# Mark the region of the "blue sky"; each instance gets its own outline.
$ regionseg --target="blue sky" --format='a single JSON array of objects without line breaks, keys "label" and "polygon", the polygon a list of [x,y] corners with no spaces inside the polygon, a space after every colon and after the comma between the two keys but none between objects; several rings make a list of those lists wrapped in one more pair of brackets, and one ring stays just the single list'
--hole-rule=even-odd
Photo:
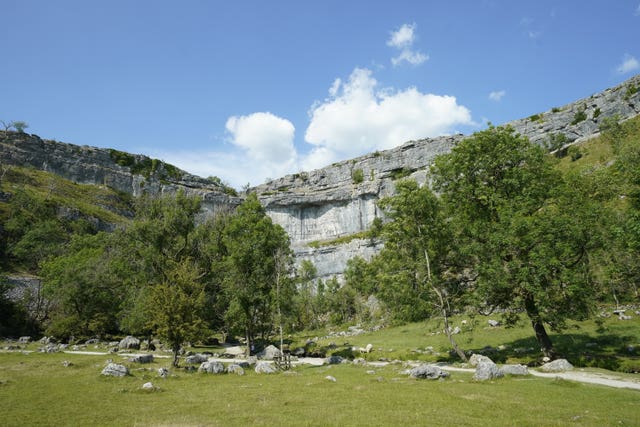
[{"label": "blue sky", "polygon": [[28,131],[42,137],[76,144],[113,148],[160,158],[200,176],[216,175],[236,187],[315,168],[415,139],[458,132],[469,133],[484,128],[487,121],[497,124],[524,117],[591,95],[640,73],[640,0],[565,0],[526,2],[507,0],[445,1],[244,1],[172,1],[0,0],[0,49],[3,53],[0,69],[0,121],[23,120],[29,123]]}]

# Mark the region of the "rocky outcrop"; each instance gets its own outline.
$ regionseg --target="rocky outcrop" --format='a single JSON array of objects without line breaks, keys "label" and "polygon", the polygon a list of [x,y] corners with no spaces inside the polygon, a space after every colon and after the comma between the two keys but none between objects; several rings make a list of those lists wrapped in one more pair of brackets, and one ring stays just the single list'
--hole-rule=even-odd
[{"label": "rocky outcrop", "polygon": [[[356,238],[370,227],[375,218],[382,217],[376,201],[393,194],[396,180],[410,176],[421,183],[426,182],[428,169],[436,156],[448,152],[467,136],[453,135],[407,142],[396,148],[337,163],[321,169],[289,175],[254,188],[271,218],[285,229],[290,237],[298,260],[311,260],[321,277],[340,275],[349,259],[356,255],[368,259],[380,249],[380,242]],[[623,120],[640,114],[640,74],[616,87],[575,102],[508,123],[518,133],[538,144],[545,144],[555,135],[562,135],[559,139],[568,144],[580,142],[597,134],[604,118],[616,116]],[[352,235],[354,239],[344,239]]]}]

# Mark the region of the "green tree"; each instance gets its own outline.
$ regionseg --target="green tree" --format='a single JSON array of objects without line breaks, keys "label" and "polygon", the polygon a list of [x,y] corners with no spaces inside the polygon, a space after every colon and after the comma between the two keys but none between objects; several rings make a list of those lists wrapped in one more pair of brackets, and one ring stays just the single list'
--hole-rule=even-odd
[{"label": "green tree", "polygon": [[228,308],[225,318],[231,329],[243,334],[247,341],[247,354],[251,353],[251,345],[258,334],[266,337],[274,328],[274,318],[279,308],[288,312],[289,306],[285,303],[292,300],[294,284],[291,278],[292,258],[288,235],[280,226],[273,224],[258,200],[256,194],[250,194],[233,215],[224,231],[224,244],[228,254],[225,260],[226,272],[223,285],[223,289]]},{"label": "green tree", "polygon": [[568,184],[554,168],[550,158],[541,147],[532,144],[509,128],[491,128],[464,140],[449,153],[438,157],[432,169],[435,190],[439,192],[456,231],[454,238],[456,249],[476,275],[475,285],[478,298],[476,304],[505,309],[507,321],[514,321],[522,310],[529,318],[542,351],[546,356],[554,357],[554,348],[544,325],[557,329],[564,327],[566,319],[582,319],[589,314],[595,290],[592,285],[589,267],[589,252],[597,242],[593,235],[599,229],[593,224],[598,215],[593,203],[578,189]]},{"label": "green tree", "polygon": [[184,342],[203,338],[208,331],[204,319],[203,312],[207,300],[204,283],[200,280],[201,274],[196,264],[190,259],[184,259],[177,263],[170,261],[170,265],[165,270],[165,274],[161,282],[151,286],[146,308],[148,325],[154,333],[170,346],[173,354],[172,366],[177,367],[179,351]]},{"label": "green tree", "polygon": [[451,251],[453,243],[452,234],[439,200],[427,186],[419,187],[415,180],[403,180],[396,185],[396,196],[381,200],[380,204],[390,221],[385,224],[382,234],[385,246],[375,261],[379,268],[380,288],[378,293],[399,319],[409,321],[423,320],[434,315],[441,316],[444,323],[444,329],[453,348],[462,360],[467,359],[453,338],[448,319],[465,294],[466,283],[461,275],[455,274],[458,269],[454,263],[456,259]]}]

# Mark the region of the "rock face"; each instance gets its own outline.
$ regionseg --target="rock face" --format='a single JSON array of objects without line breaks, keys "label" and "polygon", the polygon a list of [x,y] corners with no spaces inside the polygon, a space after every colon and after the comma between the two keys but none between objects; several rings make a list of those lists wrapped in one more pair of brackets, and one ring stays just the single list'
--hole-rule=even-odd
[{"label": "rock face", "polygon": [[[381,198],[392,195],[398,178],[412,177],[421,183],[427,182],[427,171],[436,156],[448,152],[466,136],[454,135],[407,142],[393,149],[377,152],[312,171],[289,175],[249,190],[256,192],[268,215],[289,234],[298,262],[309,260],[314,263],[320,277],[340,276],[350,258],[358,256],[368,259],[380,250],[382,244],[362,237],[375,219],[382,216],[376,202]],[[26,165],[52,172],[76,182],[105,185],[136,195],[146,192],[152,194],[174,193],[179,190],[202,198],[204,215],[210,215],[220,210],[234,209],[243,199],[226,195],[222,187],[214,182],[194,176],[146,156],[126,154],[106,149],[43,140],[34,135],[0,131],[0,162],[5,164]],[[544,144],[554,135],[562,134],[566,143],[577,143],[594,136],[605,118],[617,116],[621,119],[627,119],[640,114],[640,91],[630,89],[640,87],[640,74],[620,85],[567,105],[508,123],[519,133],[537,144]],[[146,173],[134,170],[141,165],[146,165]]]}]

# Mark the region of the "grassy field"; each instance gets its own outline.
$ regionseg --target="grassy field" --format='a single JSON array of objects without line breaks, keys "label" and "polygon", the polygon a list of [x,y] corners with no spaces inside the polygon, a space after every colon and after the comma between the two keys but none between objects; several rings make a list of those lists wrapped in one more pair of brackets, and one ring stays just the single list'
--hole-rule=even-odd
[{"label": "grassy field", "polygon": [[[578,425],[583,426],[640,425],[640,392],[578,383],[563,380],[528,377],[511,377],[485,383],[473,382],[471,373],[452,372],[451,377],[441,381],[414,380],[402,373],[406,368],[401,361],[383,367],[361,366],[349,364],[316,367],[300,366],[288,373],[261,376],[248,369],[246,375],[214,375],[173,369],[168,379],[158,378],[157,368],[170,366],[170,358],[158,358],[150,365],[132,364],[119,355],[91,355],[0,352],[0,424],[4,426],[33,425],[151,426],[162,425],[341,425],[461,425],[503,426]],[[349,345],[374,344],[374,350],[367,359],[445,360],[449,358],[445,337],[436,333],[440,325],[433,322],[404,325],[340,339],[319,337],[318,347],[334,348],[328,352],[344,353]],[[628,346],[640,347],[640,320],[636,316],[630,321],[613,318],[576,324],[565,334],[553,336],[559,348],[575,360],[584,360],[588,353],[593,360],[610,360],[619,364],[637,360],[637,355]],[[466,350],[486,349],[496,361],[534,363],[539,354],[534,350],[521,351],[535,345],[526,322],[514,328],[491,328],[486,325],[487,318],[455,318],[454,324],[468,323],[456,338]],[[132,375],[122,378],[103,377],[99,374],[109,358],[129,366]],[[150,380],[156,388],[150,392],[141,386]],[[638,374],[615,373],[617,377],[638,378]],[[325,379],[329,375],[335,377],[335,382]],[[64,360],[73,364],[65,368]]]}]

